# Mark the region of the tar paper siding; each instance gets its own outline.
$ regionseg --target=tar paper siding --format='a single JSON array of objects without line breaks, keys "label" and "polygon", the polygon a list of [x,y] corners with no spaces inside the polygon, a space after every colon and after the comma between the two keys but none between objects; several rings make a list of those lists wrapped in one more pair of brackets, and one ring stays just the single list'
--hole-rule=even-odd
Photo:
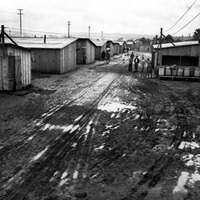
[{"label": "tar paper siding", "polygon": [[177,45],[176,47],[164,48],[158,50],[158,63],[161,64],[162,64],[162,60],[163,56],[183,56],[181,57],[186,56],[197,57],[199,58],[198,61],[199,59],[198,66],[200,67],[200,44],[196,45],[182,46],[179,47]]},{"label": "tar paper siding", "polygon": [[4,57],[2,52],[1,50],[0,57],[0,90],[7,90],[5,91],[14,90],[18,90],[23,88],[31,84],[31,55],[30,51],[23,48],[12,45],[6,45],[5,51],[5,55]]}]

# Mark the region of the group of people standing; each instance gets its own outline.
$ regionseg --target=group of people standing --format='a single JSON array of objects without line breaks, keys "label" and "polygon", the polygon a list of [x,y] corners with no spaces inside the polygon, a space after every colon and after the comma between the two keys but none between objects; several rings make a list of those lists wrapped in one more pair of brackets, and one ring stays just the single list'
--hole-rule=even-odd
[{"label": "group of people standing", "polygon": [[135,72],[138,72],[138,67],[140,63],[141,71],[141,72],[145,72],[145,65],[147,66],[146,70],[148,77],[150,74],[152,78],[152,73],[153,67],[152,69],[152,64],[149,58],[146,61],[143,56],[140,61],[140,59],[139,59],[137,55],[136,55],[135,59],[134,56],[133,51],[130,56],[129,61],[128,71],[132,71],[133,66],[133,62],[134,64]]}]

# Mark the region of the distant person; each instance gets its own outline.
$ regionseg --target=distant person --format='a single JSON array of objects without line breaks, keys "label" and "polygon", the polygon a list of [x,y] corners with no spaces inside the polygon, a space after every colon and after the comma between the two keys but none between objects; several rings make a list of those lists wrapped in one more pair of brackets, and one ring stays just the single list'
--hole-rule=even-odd
[{"label": "distant person", "polygon": [[106,63],[108,64],[110,61],[110,55],[109,51],[106,51],[106,61],[107,59]]},{"label": "distant person", "polygon": [[133,60],[134,56],[133,51],[131,54],[131,57]]},{"label": "distant person", "polygon": [[141,72],[144,72],[145,60],[143,56],[141,60],[140,59],[141,68]]},{"label": "distant person", "polygon": [[136,58],[134,60],[135,68],[135,72],[138,72],[138,65],[140,61],[137,55]]},{"label": "distant person", "polygon": [[125,61],[125,56],[123,52],[122,57],[122,63],[126,62]]},{"label": "distant person", "polygon": [[152,79],[153,72],[153,68],[152,63],[148,57],[147,62],[147,78],[151,77]]},{"label": "distant person", "polygon": [[133,58],[130,54],[129,63],[128,71],[132,71],[132,68]]},{"label": "distant person", "polygon": [[106,56],[105,51],[103,51],[102,54],[102,60],[106,59],[105,58],[105,54]]},{"label": "distant person", "polygon": [[83,57],[83,64],[85,65],[87,62],[87,58],[84,52]]}]

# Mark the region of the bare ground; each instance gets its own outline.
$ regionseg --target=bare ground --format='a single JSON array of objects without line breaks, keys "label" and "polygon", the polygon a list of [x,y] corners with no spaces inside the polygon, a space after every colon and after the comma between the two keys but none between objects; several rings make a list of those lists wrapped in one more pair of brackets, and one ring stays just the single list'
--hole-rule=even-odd
[{"label": "bare ground", "polygon": [[186,199],[195,200],[200,199],[200,177],[199,173],[200,161],[200,86],[199,82],[162,80],[146,78],[140,73],[136,74],[128,72],[128,61],[123,62],[119,56],[106,65],[100,62],[63,75],[53,75],[33,74],[33,86],[27,90],[28,94],[20,96],[14,94],[0,93],[0,120],[0,200],[57,200],[72,199],[95,200],[181,200]]}]

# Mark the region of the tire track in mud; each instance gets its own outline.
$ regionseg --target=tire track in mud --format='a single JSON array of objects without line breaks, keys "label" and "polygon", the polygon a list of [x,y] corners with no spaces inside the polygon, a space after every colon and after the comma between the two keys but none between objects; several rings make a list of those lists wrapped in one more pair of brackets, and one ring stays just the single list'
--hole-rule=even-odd
[{"label": "tire track in mud", "polygon": [[32,136],[33,136],[35,132],[41,133],[40,132],[40,130],[44,125],[46,123],[57,115],[58,115],[63,112],[63,108],[71,105],[78,99],[82,98],[85,94],[86,92],[90,90],[94,83],[98,81],[102,78],[102,74],[99,78],[92,83],[87,86],[86,87],[85,89],[81,90],[81,89],[76,91],[74,95],[76,97],[70,101],[67,102],[62,105],[57,105],[55,106],[45,113],[38,119],[37,119],[22,130],[19,131],[14,134],[11,139],[6,141],[3,146],[0,147],[0,158],[4,157],[7,153],[16,147],[19,149],[20,148],[27,143],[26,141]]},{"label": "tire track in mud", "polygon": [[[130,200],[134,199],[137,200],[141,200],[145,199],[149,192],[160,180],[163,174],[167,169],[170,164],[174,161],[175,156],[178,151],[179,146],[184,139],[184,131],[186,131],[187,123],[187,117],[188,117],[185,110],[187,109],[186,107],[182,105],[183,107],[178,115],[179,120],[180,120],[179,124],[174,131],[174,135],[171,140],[171,145],[172,149],[171,149],[166,153],[161,155],[157,158],[152,166],[147,169],[147,171],[142,177],[135,185],[131,190],[129,194],[128,194],[120,200]],[[129,88],[135,93],[143,98],[149,97],[149,94],[146,95],[136,88],[129,84],[127,83],[133,82],[131,81],[135,79],[132,77],[128,77],[129,81],[124,81],[124,77],[120,79],[125,86]],[[182,100],[182,97],[179,97],[176,95],[177,100]]]},{"label": "tire track in mud", "polygon": [[[67,165],[68,165],[67,170],[61,174],[63,178],[68,178],[68,171],[71,178],[69,179],[77,180],[75,179],[80,178],[84,179],[87,175],[87,165],[91,148],[92,136],[94,133],[92,126],[96,124],[99,116],[96,111],[96,107],[99,102],[109,93],[111,89],[111,85],[117,80],[116,74],[112,79],[112,80],[101,93],[92,103],[89,107],[89,109],[78,118],[74,122],[70,128],[58,137],[42,151],[40,156],[36,157],[32,160],[19,172],[5,184],[3,185],[2,189],[8,190],[7,195],[3,196],[8,199],[18,199],[25,197],[40,181],[41,177],[45,177],[46,183],[53,177],[59,167],[61,169]],[[62,112],[62,108],[58,109],[49,117],[55,117]],[[42,119],[42,124],[46,121]],[[76,142],[77,146],[73,147]],[[85,137],[85,129],[87,134]],[[21,197],[19,198],[18,197],[20,193]],[[47,167],[50,165],[51,169]],[[62,164],[65,162],[67,164]],[[16,143],[16,145],[20,143]]]}]

